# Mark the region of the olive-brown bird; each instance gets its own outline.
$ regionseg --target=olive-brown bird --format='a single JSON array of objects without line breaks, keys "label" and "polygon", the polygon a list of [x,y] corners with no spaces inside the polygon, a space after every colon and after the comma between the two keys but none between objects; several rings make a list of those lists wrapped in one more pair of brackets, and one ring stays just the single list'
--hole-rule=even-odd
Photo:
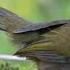
[{"label": "olive-brown bird", "polygon": [[39,70],[70,70],[70,58],[69,60],[70,54],[70,37],[69,39],[70,33],[70,20],[60,20],[51,22],[37,23],[30,22],[25,20],[20,17],[19,17],[15,14],[3,8],[0,8],[0,29],[6,31],[11,39],[11,42],[18,45],[19,46],[19,50],[14,54],[17,55],[24,57],[25,56],[29,59],[36,61],[38,65]]}]

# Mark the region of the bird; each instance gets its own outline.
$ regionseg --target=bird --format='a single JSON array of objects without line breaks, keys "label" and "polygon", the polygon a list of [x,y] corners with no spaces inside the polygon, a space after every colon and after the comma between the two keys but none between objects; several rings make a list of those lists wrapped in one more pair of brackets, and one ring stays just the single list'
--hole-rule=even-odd
[{"label": "bird", "polygon": [[0,30],[7,32],[8,37],[9,36],[11,43],[14,43],[12,44],[19,46],[16,48],[18,48],[17,52],[12,55],[15,55],[23,57],[26,56],[27,58],[36,62],[38,66],[38,69],[41,70],[70,70],[70,37],[69,39],[70,33],[70,22],[69,18],[68,20],[63,19],[65,20],[57,20],[49,22],[44,22],[40,23],[42,22],[39,23],[28,21],[27,20],[22,18],[8,10],[4,8],[0,8]]},{"label": "bird", "polygon": [[[57,26],[59,25],[50,27],[47,29],[51,31],[47,31],[47,33],[41,33],[41,31],[44,32],[46,31],[42,29],[38,31],[40,31],[40,33],[41,37],[42,35],[42,39],[38,40],[39,41],[34,42],[26,48],[22,49],[20,49],[17,53],[16,51],[16,55],[24,56],[29,57],[27,58],[35,61],[36,61],[38,66],[39,70],[70,70],[70,37],[69,39],[70,33],[70,22],[69,21],[67,22],[63,21],[65,22],[63,22],[64,24]],[[57,24],[61,22],[59,21],[60,22],[56,21]],[[52,21],[51,25],[53,23]]]}]

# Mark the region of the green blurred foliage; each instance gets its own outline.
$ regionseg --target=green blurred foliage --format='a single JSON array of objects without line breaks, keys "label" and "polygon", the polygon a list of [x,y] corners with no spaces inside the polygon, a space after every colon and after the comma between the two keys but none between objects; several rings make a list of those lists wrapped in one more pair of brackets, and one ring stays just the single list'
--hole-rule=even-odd
[{"label": "green blurred foliage", "polygon": [[8,37],[5,32],[0,31],[0,54],[14,54],[17,50],[16,45],[15,48],[11,42],[10,42]]},{"label": "green blurred foliage", "polygon": [[10,60],[12,61],[8,60],[0,60],[0,70],[37,70],[37,66],[33,64],[35,63],[33,61],[29,61],[29,60],[23,62],[21,61],[16,61]]},{"label": "green blurred foliage", "polygon": [[0,0],[0,6],[8,9],[13,12],[26,19],[34,21],[47,21],[59,19],[69,19],[70,17],[70,13],[69,15],[70,9],[70,0]]}]

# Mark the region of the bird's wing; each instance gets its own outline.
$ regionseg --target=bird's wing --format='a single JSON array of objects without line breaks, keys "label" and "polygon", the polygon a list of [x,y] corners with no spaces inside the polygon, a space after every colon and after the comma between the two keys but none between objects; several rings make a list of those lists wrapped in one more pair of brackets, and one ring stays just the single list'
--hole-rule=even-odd
[{"label": "bird's wing", "polygon": [[70,57],[66,57],[62,55],[55,53],[57,52],[49,51],[32,51],[28,52],[25,52],[21,54],[20,53],[16,54],[16,55],[24,57],[25,55],[27,58],[28,59],[33,60],[37,63],[38,67],[38,70],[63,70],[61,69],[66,70],[70,70]]},{"label": "bird's wing", "polygon": [[[28,32],[28,31],[35,31],[40,29],[45,28],[50,26],[53,26],[54,25],[64,24],[64,23],[67,23],[70,22],[70,20],[60,20],[60,21],[59,20],[58,21],[54,21],[49,23],[48,22],[43,22],[43,23],[34,23],[26,20],[27,20],[23,19],[22,18],[11,12],[11,11],[7,10],[8,9],[0,8],[0,23],[5,23],[5,24],[9,24],[10,25],[9,27],[10,27],[10,29],[13,29],[9,31],[12,31],[12,33],[23,33],[23,32]],[[3,25],[2,25],[3,26]],[[12,25],[12,26],[11,25]]]},{"label": "bird's wing", "polygon": [[66,57],[62,55],[55,53],[57,52],[51,51],[47,51],[43,50],[45,51],[41,50],[39,51],[30,51],[26,52],[28,51],[21,53],[15,53],[15,55],[18,55],[23,57],[24,56],[29,57],[27,58],[34,59],[32,58],[37,59],[44,62],[48,62],[61,63],[70,63],[70,58],[68,57]]},{"label": "bird's wing", "polygon": [[54,21],[49,23],[47,22],[43,23],[39,23],[31,24],[33,23],[27,24],[21,28],[15,30],[14,33],[22,33],[31,31],[35,31],[45,28],[56,25],[61,25],[67,23],[69,23],[70,21],[70,20],[59,20],[61,21],[57,20],[59,21]]},{"label": "bird's wing", "polygon": [[[23,23],[24,19],[23,19],[14,13],[4,8],[0,7],[0,17],[2,17],[2,19],[7,18],[8,18],[10,22],[12,20],[14,23],[17,22],[17,24],[20,23],[18,24]],[[3,17],[4,17],[5,18],[3,18]]]},{"label": "bird's wing", "polygon": [[24,19],[20,17],[14,13],[4,8],[1,8],[0,6],[0,29],[1,27],[4,31],[6,25],[7,26],[8,24],[8,30],[10,27],[10,31],[13,33],[17,31],[17,29],[20,29],[26,26],[27,24],[28,26],[31,22]]}]

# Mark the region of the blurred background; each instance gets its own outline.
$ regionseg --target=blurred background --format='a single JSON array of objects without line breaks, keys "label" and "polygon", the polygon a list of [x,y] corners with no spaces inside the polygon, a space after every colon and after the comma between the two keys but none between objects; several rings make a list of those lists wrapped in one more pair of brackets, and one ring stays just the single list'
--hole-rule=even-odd
[{"label": "blurred background", "polygon": [[[0,0],[0,7],[6,8],[7,9],[15,13],[19,16],[20,16],[25,19],[31,21],[36,22],[51,21],[55,20],[68,19],[70,18],[70,0]],[[9,41],[7,36],[5,32],[0,31],[0,54],[13,54],[17,48],[13,47],[13,46]],[[24,68],[24,70],[37,70],[37,69],[34,62],[30,61],[25,61],[23,62]],[[32,66],[29,66],[30,65]]]}]

